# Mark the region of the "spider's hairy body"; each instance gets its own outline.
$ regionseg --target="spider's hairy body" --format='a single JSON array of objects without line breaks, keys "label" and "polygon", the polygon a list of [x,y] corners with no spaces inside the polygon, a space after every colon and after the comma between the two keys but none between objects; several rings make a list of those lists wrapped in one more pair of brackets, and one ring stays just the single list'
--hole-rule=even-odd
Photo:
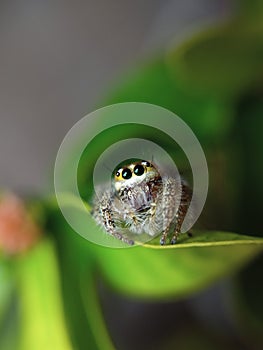
[{"label": "spider's hairy body", "polygon": [[173,178],[166,176],[161,177],[156,167],[146,161],[141,161],[129,164],[122,168],[119,168],[115,175],[112,188],[107,190],[103,189],[98,198],[94,198],[93,215],[98,224],[104,228],[108,233],[121,240],[129,244],[133,244],[132,240],[127,239],[123,232],[124,228],[136,234],[140,234],[145,233],[152,237],[162,233],[160,243],[165,245],[168,234],[172,231],[171,245],[175,243],[191,200],[191,190],[179,179]]}]

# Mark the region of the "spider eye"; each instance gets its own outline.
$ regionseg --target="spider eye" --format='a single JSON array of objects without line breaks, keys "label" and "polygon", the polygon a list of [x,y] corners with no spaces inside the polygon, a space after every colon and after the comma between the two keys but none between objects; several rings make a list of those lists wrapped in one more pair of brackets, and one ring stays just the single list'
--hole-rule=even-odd
[{"label": "spider eye", "polygon": [[120,172],[118,170],[116,173],[116,177],[119,177],[120,176]]},{"label": "spider eye", "polygon": [[132,177],[132,173],[130,169],[126,168],[124,170],[123,168],[122,174],[122,178],[125,179],[130,179]]},{"label": "spider eye", "polygon": [[150,162],[146,161],[143,161],[142,164],[147,167],[151,167],[152,166]]},{"label": "spider eye", "polygon": [[142,165],[136,165],[134,169],[134,173],[135,175],[140,176],[143,174],[144,174],[145,169],[144,168]]}]

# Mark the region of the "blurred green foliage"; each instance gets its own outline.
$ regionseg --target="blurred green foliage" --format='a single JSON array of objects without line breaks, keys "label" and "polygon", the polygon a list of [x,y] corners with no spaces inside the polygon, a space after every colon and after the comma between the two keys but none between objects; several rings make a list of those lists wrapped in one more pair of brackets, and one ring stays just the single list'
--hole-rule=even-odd
[{"label": "blurred green foliage", "polygon": [[[236,316],[246,331],[243,336],[248,342],[256,338],[256,344],[262,344],[263,311],[261,298],[263,258],[259,254],[263,247],[263,236],[261,220],[263,187],[263,142],[262,137],[263,92],[262,88],[263,68],[263,7],[260,1],[243,1],[239,12],[229,22],[203,31],[186,40],[181,44],[129,73],[107,97],[104,104],[132,101],[147,102],[162,106],[176,113],[190,126],[201,142],[207,157],[211,181],[208,200],[201,222],[208,226],[209,230],[196,231],[191,239],[181,236],[181,242],[172,247],[161,247],[154,241],[144,246],[120,250],[100,247],[87,242],[72,231],[56,208],[48,202],[43,203],[43,211],[46,218],[46,229],[51,233],[26,255],[9,260],[2,256],[0,262],[0,334],[6,334],[0,340],[0,347],[4,349],[87,349],[115,349],[104,322],[96,289],[98,276],[103,278],[118,291],[137,298],[150,299],[184,298],[208,286],[224,276],[235,276]],[[120,126],[106,131],[93,140],[83,154],[80,164],[78,178],[81,195],[87,202],[92,194],[92,179],[85,163],[94,164],[101,152],[114,142],[124,138],[135,137],[147,138],[164,146],[171,154],[180,168],[188,168],[188,163],[184,156],[167,137],[146,127],[139,130],[132,124],[129,128]],[[13,313],[15,330],[21,335],[15,344],[6,325],[15,298],[18,305]],[[198,344],[204,349],[211,349],[211,338],[205,340],[193,331],[197,343],[189,341],[180,347],[189,349]],[[257,259],[238,274],[239,269],[257,255]],[[174,340],[164,340],[166,348],[173,348]],[[74,200],[68,204],[74,206]],[[97,234],[104,234],[98,229]]]}]

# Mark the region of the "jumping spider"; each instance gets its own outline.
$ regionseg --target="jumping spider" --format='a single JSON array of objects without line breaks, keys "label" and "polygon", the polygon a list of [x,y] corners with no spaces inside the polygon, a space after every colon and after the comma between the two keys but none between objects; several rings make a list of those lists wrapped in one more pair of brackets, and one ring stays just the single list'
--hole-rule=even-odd
[{"label": "jumping spider", "polygon": [[112,189],[102,190],[101,196],[93,198],[93,215],[97,223],[105,229],[107,233],[128,244],[133,245],[134,241],[127,238],[122,233],[125,228],[136,234],[146,233],[152,237],[161,233],[160,245],[165,245],[168,234],[171,232],[170,244],[175,244],[181,229],[181,226],[189,206],[192,195],[190,188],[184,182],[179,179],[167,176],[162,177],[156,167],[152,162],[144,161],[137,161],[118,168],[113,174]]}]

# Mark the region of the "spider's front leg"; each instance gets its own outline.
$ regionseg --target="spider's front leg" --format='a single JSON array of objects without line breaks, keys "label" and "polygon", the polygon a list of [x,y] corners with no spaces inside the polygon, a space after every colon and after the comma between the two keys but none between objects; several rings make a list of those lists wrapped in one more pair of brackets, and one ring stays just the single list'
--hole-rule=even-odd
[{"label": "spider's front leg", "polygon": [[95,219],[98,223],[100,225],[104,228],[106,232],[115,238],[122,241],[127,244],[132,245],[134,244],[134,241],[127,238],[121,233],[119,232],[114,220],[113,200],[112,197],[109,193],[105,192],[102,196],[98,204],[94,207],[93,214]]}]

